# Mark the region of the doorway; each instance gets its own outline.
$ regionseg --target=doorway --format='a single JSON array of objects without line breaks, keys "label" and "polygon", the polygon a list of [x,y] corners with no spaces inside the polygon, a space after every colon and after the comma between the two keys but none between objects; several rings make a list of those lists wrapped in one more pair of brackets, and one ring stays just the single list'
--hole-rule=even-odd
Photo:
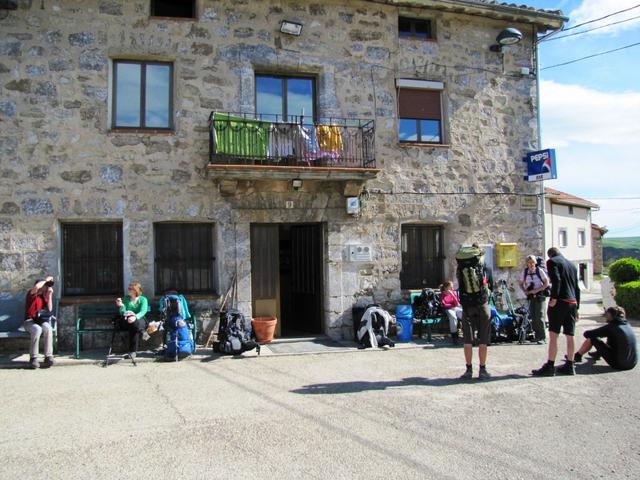
[{"label": "doorway", "polygon": [[251,224],[252,308],[255,316],[276,316],[278,320],[276,335],[288,337],[316,335],[322,333],[323,291],[323,229],[321,224]]}]

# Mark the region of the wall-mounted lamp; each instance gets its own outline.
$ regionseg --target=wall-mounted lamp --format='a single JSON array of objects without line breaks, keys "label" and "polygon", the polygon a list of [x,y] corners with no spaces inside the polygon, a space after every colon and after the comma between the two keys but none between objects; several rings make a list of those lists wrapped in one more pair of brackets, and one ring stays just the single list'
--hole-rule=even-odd
[{"label": "wall-mounted lamp", "polygon": [[501,52],[503,47],[516,44],[520,42],[523,36],[521,32],[514,28],[510,27],[503,30],[496,38],[497,44],[490,46],[490,50],[494,52]]},{"label": "wall-mounted lamp", "polygon": [[280,31],[283,33],[292,35],[296,36],[300,36],[302,29],[303,25],[299,23],[283,20],[281,23]]},{"label": "wall-mounted lamp", "polygon": [[297,191],[301,189],[303,184],[303,181],[300,179],[293,179],[292,182],[292,186],[295,191]]}]

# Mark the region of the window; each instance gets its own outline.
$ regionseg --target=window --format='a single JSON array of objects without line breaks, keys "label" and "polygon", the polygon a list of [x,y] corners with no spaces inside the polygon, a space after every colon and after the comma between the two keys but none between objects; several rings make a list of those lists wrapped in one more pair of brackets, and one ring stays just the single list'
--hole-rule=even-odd
[{"label": "window", "polygon": [[569,215],[574,215],[574,207],[572,206],[568,206],[568,211]]},{"label": "window", "polygon": [[151,0],[151,16],[164,17],[191,18],[196,18],[196,0]]},{"label": "window", "polygon": [[398,92],[399,114],[399,140],[403,143],[419,143],[442,144],[442,123],[441,90],[429,90],[400,88]]},{"label": "window", "polygon": [[114,72],[112,126],[116,128],[141,128],[168,129],[172,128],[173,108],[173,67],[172,63],[131,61],[118,60],[113,62]]},{"label": "window", "polygon": [[407,225],[403,225],[401,239],[402,261],[402,269],[400,277],[402,289],[419,289],[427,287],[436,287],[442,283],[444,278],[443,235],[443,229],[439,226]]},{"label": "window", "polygon": [[311,120],[315,119],[315,82],[313,78],[305,77],[288,77],[261,75],[256,75],[256,115],[274,115],[278,115],[277,120],[297,122],[297,116],[302,116]]},{"label": "window", "polygon": [[581,229],[582,230],[578,230],[578,246],[580,247],[584,247],[586,244],[586,234],[585,230]]},{"label": "window", "polygon": [[559,229],[558,243],[561,248],[567,247],[568,243],[568,239],[567,230],[565,229],[561,229],[560,231]]},{"label": "window", "polygon": [[215,260],[213,247],[214,229],[213,224],[205,223],[159,223],[154,225],[155,243],[155,289],[157,294],[162,294],[168,290],[177,290],[183,293],[211,293],[215,292],[214,273]]},{"label": "window", "polygon": [[399,36],[402,38],[413,38],[426,40],[436,38],[433,34],[432,23],[430,20],[418,19],[414,19],[403,17],[399,17]]},{"label": "window", "polygon": [[62,272],[63,280],[62,291],[63,295],[123,295],[123,270],[122,223],[76,223],[76,224],[62,224]]}]

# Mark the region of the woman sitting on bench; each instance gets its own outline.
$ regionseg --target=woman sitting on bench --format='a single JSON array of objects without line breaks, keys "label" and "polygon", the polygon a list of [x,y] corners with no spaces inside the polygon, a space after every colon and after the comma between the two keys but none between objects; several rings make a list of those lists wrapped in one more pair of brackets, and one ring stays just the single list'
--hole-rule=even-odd
[{"label": "woman sitting on bench", "polygon": [[135,359],[139,344],[140,338],[146,334],[147,339],[148,335],[145,330],[146,326],[144,317],[148,311],[148,300],[143,295],[141,284],[137,282],[132,282],[128,287],[128,296],[123,299],[117,297],[116,303],[122,316],[121,325],[121,329],[129,331],[129,357]]}]

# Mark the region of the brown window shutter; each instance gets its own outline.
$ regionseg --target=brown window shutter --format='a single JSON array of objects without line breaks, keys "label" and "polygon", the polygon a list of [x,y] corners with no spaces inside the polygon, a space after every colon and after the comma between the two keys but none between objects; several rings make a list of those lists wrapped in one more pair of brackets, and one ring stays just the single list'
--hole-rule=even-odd
[{"label": "brown window shutter", "polygon": [[441,120],[441,92],[437,90],[429,90],[409,89],[403,88],[398,90],[399,114],[401,118],[427,119],[434,120]]}]

